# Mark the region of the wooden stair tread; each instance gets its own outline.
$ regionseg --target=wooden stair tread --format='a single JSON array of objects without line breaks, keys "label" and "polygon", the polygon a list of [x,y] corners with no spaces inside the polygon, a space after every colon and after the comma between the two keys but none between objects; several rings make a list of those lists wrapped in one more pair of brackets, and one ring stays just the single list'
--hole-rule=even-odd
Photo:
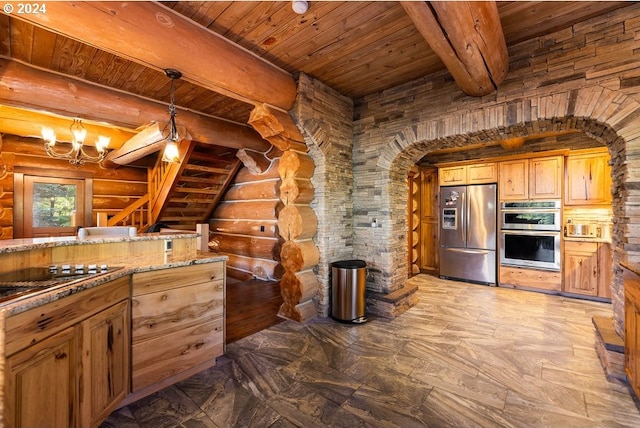
[{"label": "wooden stair tread", "polygon": [[202,177],[188,176],[182,175],[177,182],[203,183],[220,185],[221,178],[224,179],[221,175],[217,175],[213,177]]},{"label": "wooden stair tread", "polygon": [[230,171],[230,170],[222,168],[211,167],[200,165],[190,164],[185,165],[185,170],[194,171],[198,171],[215,173],[228,175]]},{"label": "wooden stair tread", "polygon": [[173,192],[180,193],[199,193],[216,195],[220,193],[220,191],[215,189],[202,189],[194,188],[180,187],[176,187]]}]

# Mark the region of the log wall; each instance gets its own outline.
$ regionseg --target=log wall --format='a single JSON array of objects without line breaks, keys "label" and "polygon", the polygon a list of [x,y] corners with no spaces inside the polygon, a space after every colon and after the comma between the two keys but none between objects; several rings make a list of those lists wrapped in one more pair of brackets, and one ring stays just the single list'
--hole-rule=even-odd
[{"label": "log wall", "polygon": [[242,281],[254,278],[262,280],[281,280],[283,271],[280,261],[280,252],[282,241],[278,234],[277,215],[283,206],[280,200],[280,178],[278,172],[279,158],[275,158],[264,174],[254,175],[245,167],[240,170],[222,200],[216,208],[209,223],[210,231],[209,249],[228,255],[227,270],[228,277]]},{"label": "log wall", "polygon": [[97,225],[97,212],[101,211],[110,214],[115,214],[123,208],[147,193],[147,169],[135,167],[120,167],[116,169],[105,169],[96,164],[87,164],[77,167],[71,166],[67,161],[54,159],[47,156],[44,150],[42,140],[35,138],[25,138],[12,135],[3,135],[0,156],[0,162],[4,162],[7,166],[7,174],[0,181],[0,239],[14,239],[13,225],[14,221],[13,202],[14,181],[13,172],[16,165],[25,168],[40,168],[48,171],[59,170],[66,177],[76,171],[85,175],[89,173],[93,178],[92,225]]}]

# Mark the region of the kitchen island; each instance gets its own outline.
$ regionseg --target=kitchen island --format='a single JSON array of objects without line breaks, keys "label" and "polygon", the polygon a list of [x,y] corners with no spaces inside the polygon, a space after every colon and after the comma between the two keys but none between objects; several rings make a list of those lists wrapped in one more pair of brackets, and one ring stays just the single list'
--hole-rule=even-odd
[{"label": "kitchen island", "polygon": [[136,237],[66,238],[42,238],[0,241],[0,274],[51,266],[75,269],[76,265],[108,267],[89,275],[80,275],[50,286],[0,301],[0,362],[3,366],[1,384],[4,426],[97,426],[116,408],[167,386],[215,364],[215,358],[224,353],[225,257],[197,251],[198,233],[145,233]]}]

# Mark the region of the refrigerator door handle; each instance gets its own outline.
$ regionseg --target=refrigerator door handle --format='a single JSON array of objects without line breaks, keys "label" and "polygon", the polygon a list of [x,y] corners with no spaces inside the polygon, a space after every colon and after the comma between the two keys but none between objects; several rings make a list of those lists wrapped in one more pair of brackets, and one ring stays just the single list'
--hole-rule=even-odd
[{"label": "refrigerator door handle", "polygon": [[477,249],[456,248],[446,248],[446,252],[447,251],[455,253],[479,254],[488,254],[492,252],[491,250]]},{"label": "refrigerator door handle", "polygon": [[460,208],[461,206],[460,220],[461,240],[465,243],[465,247],[467,242],[466,237],[466,230],[468,225],[468,221],[466,213],[466,202],[465,197],[466,195],[466,191],[462,192],[461,193],[462,198]]}]

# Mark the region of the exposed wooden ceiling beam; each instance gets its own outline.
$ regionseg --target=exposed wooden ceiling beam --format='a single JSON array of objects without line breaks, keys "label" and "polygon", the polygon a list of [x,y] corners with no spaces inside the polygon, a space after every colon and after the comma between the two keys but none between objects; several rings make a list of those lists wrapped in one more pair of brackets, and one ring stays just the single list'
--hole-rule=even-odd
[{"label": "exposed wooden ceiling beam", "polygon": [[[0,57],[0,104],[50,112],[64,116],[109,123],[131,129],[137,129],[155,122],[164,124],[170,118],[167,105],[148,99],[112,89],[75,78],[50,72]],[[252,129],[247,126],[199,114],[186,110],[178,109],[177,119],[178,125],[185,127],[194,141],[237,149],[246,148],[262,152],[268,151],[272,145]]]},{"label": "exposed wooden ceiling beam", "polygon": [[181,15],[173,10],[155,2],[108,2],[59,2],[47,3],[47,13],[14,16],[18,19],[24,20],[51,31],[86,43],[116,55],[155,69],[175,68],[181,71],[185,80],[235,99],[252,103],[264,103],[288,111],[292,107],[296,97],[296,83],[291,75],[234,43]]},{"label": "exposed wooden ceiling beam", "polygon": [[[58,141],[69,142],[73,139],[70,128],[73,121],[69,118],[31,110],[12,107],[4,105],[0,105],[0,133],[10,134],[25,137],[30,137],[41,138],[43,127],[48,127],[54,130]],[[87,136],[84,142],[88,145],[93,145],[99,135],[110,136],[110,148],[119,147],[126,141],[136,134],[134,130],[118,128],[88,121],[83,121],[83,126],[87,131]]]},{"label": "exposed wooden ceiling beam", "polygon": [[499,17],[497,6],[494,1],[478,2],[474,1],[440,2],[408,1],[401,4],[421,34],[441,59],[463,92],[473,96],[482,96],[494,92],[504,79],[508,71],[508,56],[506,44]]}]

